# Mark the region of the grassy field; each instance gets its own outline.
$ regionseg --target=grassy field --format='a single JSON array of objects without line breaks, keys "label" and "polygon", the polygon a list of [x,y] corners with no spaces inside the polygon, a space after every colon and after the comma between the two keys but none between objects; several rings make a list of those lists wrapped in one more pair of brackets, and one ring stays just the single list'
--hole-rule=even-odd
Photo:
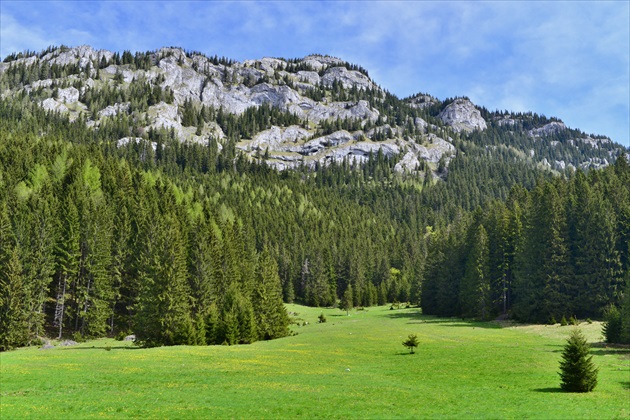
[{"label": "grassy field", "polygon": [[[289,310],[310,324],[294,328],[298,335],[278,340],[242,346],[178,347],[138,349],[127,343],[104,339],[73,346],[43,350],[27,348],[1,354],[0,418],[31,418],[137,417],[166,418],[324,418],[418,418],[422,417],[471,418],[630,418],[630,355],[627,350],[593,347],[594,361],[600,368],[598,385],[593,393],[575,394],[560,392],[557,372],[560,353],[571,327],[547,326],[500,327],[494,323],[475,323],[421,316],[418,309],[389,310],[386,306],[351,312],[349,317],[339,310],[325,309],[326,323],[317,324],[318,309],[289,305]],[[417,334],[420,341],[416,354],[412,355],[400,343],[411,333]],[[601,341],[600,324],[580,325],[591,342]]]}]

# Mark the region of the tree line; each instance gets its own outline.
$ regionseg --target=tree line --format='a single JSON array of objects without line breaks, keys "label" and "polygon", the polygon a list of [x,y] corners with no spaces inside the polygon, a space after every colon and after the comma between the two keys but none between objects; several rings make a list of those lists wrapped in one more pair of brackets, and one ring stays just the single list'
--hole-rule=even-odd
[{"label": "tree line", "polygon": [[50,139],[44,140],[3,130],[0,202],[0,348],[4,350],[26,344],[41,336],[86,338],[135,332],[139,343],[146,346],[184,344],[250,343],[257,340],[281,337],[288,333],[288,317],[282,303],[282,289],[275,260],[266,249],[257,250],[252,243],[249,228],[234,218],[222,213],[207,200],[197,200],[192,193],[183,191],[158,171],[147,172],[129,166],[126,161],[107,158],[96,150]]},{"label": "tree line", "polygon": [[624,295],[630,293],[630,169],[625,157],[620,157],[614,166],[586,173],[579,170],[568,178],[557,177],[539,182],[529,191],[521,187],[513,188],[507,200],[495,202],[484,209],[462,214],[456,221],[444,229],[427,233],[429,240],[421,303],[424,313],[486,319],[509,313],[516,319],[527,322],[554,323],[564,317],[600,318],[609,305],[621,306]]}]

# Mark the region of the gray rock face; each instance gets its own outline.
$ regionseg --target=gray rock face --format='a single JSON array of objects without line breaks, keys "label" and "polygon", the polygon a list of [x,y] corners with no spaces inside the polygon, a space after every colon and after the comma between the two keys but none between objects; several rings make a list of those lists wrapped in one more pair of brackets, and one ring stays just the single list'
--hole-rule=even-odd
[{"label": "gray rock face", "polygon": [[289,143],[293,143],[306,138],[310,135],[308,131],[298,126],[290,126],[284,129],[283,128],[274,126],[270,129],[257,134],[248,146],[254,150],[264,150],[269,147],[272,150],[276,150],[284,144]]},{"label": "gray rock face", "polygon": [[297,72],[298,78],[298,80],[311,85],[319,85],[320,81],[320,77],[318,73],[313,71],[299,71]]},{"label": "gray rock face", "polygon": [[443,110],[438,116],[443,122],[453,128],[454,131],[459,132],[463,131],[470,132],[476,129],[481,130],[485,130],[487,127],[486,121],[482,118],[479,110],[468,99],[456,99]]},{"label": "gray rock face", "polygon": [[428,123],[423,119],[419,117],[416,117],[414,121],[415,126],[422,131],[423,131],[428,127]]},{"label": "gray rock face", "polygon": [[98,112],[99,117],[110,117],[116,115],[121,112],[126,112],[129,108],[130,104],[128,102],[126,103],[117,103],[113,105],[108,106]]},{"label": "gray rock face", "polygon": [[161,102],[149,108],[148,115],[151,120],[150,126],[154,128],[173,128],[178,134],[182,135],[182,127],[181,125],[177,106],[168,104],[164,102]]},{"label": "gray rock face", "polygon": [[362,162],[368,159],[370,154],[376,155],[380,151],[387,157],[392,157],[400,153],[400,147],[392,143],[375,143],[363,141],[352,144],[342,148],[335,149],[330,153],[327,154],[328,157],[335,158],[334,160],[342,160],[338,158],[349,157],[356,158],[358,162]]},{"label": "gray rock face", "polygon": [[129,137],[125,137],[120,139],[116,143],[118,147],[121,147],[126,145],[130,143],[145,143],[150,144],[150,145],[154,151],[157,150],[157,143],[155,142],[149,142],[146,140],[140,137],[134,137],[136,138]]},{"label": "gray rock face", "polygon": [[59,89],[58,92],[58,100],[65,103],[74,103],[78,101],[79,99],[79,92],[76,88],[72,87],[68,87],[70,88],[63,89]]},{"label": "gray rock face", "polygon": [[596,149],[600,149],[600,144],[604,144],[612,142],[611,141],[611,140],[607,138],[597,138],[595,139],[589,136],[586,136],[588,137],[575,139],[575,140],[580,141],[585,144],[587,144]]},{"label": "gray rock face", "polygon": [[428,135],[429,144],[425,146],[422,145],[416,146],[418,151],[418,156],[430,163],[438,163],[441,157],[444,156],[448,158],[454,157],[456,153],[455,147],[449,142],[433,134]]},{"label": "gray rock face", "polygon": [[412,98],[408,100],[409,105],[415,108],[421,109],[429,106],[439,102],[437,99],[429,95],[417,95]]},{"label": "gray rock face", "polygon": [[420,164],[420,160],[418,159],[418,155],[410,151],[403,156],[403,157],[395,166],[394,171],[401,173],[407,172],[411,173],[416,171],[416,169]]},{"label": "gray rock face", "polygon": [[357,71],[352,71],[348,70],[344,67],[335,67],[326,71],[321,80],[326,86],[331,86],[334,81],[340,82],[345,89],[349,89],[353,86],[360,88],[366,89],[372,85],[372,83],[368,77]]},{"label": "gray rock face", "polygon": [[119,73],[121,74],[125,83],[130,83],[134,80],[135,76],[134,72],[131,71],[120,66],[112,65],[100,70],[107,74],[114,75]]},{"label": "gray rock face", "polygon": [[503,118],[496,121],[499,126],[516,126],[518,123],[518,121],[514,119],[510,118]]},{"label": "gray rock face", "polygon": [[605,158],[589,158],[589,159],[581,163],[580,162],[580,167],[584,169],[595,169],[605,167],[609,165],[609,161]]},{"label": "gray rock face", "polygon": [[85,68],[93,61],[100,61],[104,56],[107,61],[113,57],[113,52],[102,50],[96,51],[90,46],[85,45],[71,48],[64,50],[59,50],[51,52],[42,57],[42,61],[49,61],[50,65],[55,64],[62,66],[77,63],[81,68]]},{"label": "gray rock face", "polygon": [[251,88],[250,93],[251,100],[255,105],[267,104],[285,111],[289,110],[290,106],[294,104],[300,104],[304,99],[296,92],[287,86],[273,86],[267,83],[262,83]]},{"label": "gray rock face", "polygon": [[68,112],[69,111],[67,107],[63,104],[52,98],[48,98],[43,101],[42,101],[41,105],[45,110],[50,111]]},{"label": "gray rock face", "polygon": [[312,155],[323,150],[325,150],[331,147],[336,147],[353,141],[354,139],[350,133],[344,130],[342,130],[325,136],[314,139],[306,143],[298,153],[305,155]]},{"label": "gray rock face", "polygon": [[537,137],[544,136],[556,133],[562,131],[566,130],[567,128],[564,123],[560,122],[552,122],[543,126],[529,131],[529,135],[533,137]]},{"label": "gray rock face", "polygon": [[343,61],[339,59],[334,57],[326,56],[316,54],[314,55],[310,55],[305,57],[302,61],[307,65],[314,69],[315,71],[319,71],[324,68],[331,67],[335,67],[343,64]]}]

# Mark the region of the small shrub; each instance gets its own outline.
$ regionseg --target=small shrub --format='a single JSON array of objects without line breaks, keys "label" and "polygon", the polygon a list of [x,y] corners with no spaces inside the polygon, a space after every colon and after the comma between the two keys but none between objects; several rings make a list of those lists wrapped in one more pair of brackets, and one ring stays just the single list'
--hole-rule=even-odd
[{"label": "small shrub", "polygon": [[606,343],[621,343],[622,321],[621,314],[618,309],[613,305],[609,305],[604,311],[604,321],[602,330]]},{"label": "small shrub", "polygon": [[586,321],[588,324],[592,324],[594,322],[589,318],[587,318]]},{"label": "small shrub", "polygon": [[407,339],[402,344],[406,347],[410,349],[410,353],[413,354],[416,347],[418,347],[419,342],[416,334],[410,334]]},{"label": "small shrub", "polygon": [[551,316],[548,322],[548,325],[555,325],[557,322],[554,315],[551,315]]},{"label": "small shrub", "polygon": [[570,325],[577,326],[579,325],[579,322],[577,318],[573,315],[569,320]]},{"label": "small shrub", "polygon": [[567,326],[568,324],[568,323],[565,316],[563,315],[561,320],[560,323],[561,326]]},{"label": "small shrub", "polygon": [[581,331],[576,328],[571,333],[563,350],[560,365],[561,388],[566,391],[571,392],[589,392],[593,390],[597,384],[597,377],[598,369],[592,361],[592,356],[589,355],[590,347]]},{"label": "small shrub", "polygon": [[322,311],[318,317],[319,321],[319,323],[325,323],[327,321],[325,316]]}]

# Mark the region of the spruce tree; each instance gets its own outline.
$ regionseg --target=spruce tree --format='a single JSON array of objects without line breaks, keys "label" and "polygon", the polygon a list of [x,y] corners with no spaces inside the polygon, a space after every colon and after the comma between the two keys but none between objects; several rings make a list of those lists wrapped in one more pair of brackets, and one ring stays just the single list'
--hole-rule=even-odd
[{"label": "spruce tree", "polygon": [[471,247],[466,264],[466,271],[460,287],[460,301],[463,316],[485,319],[489,318],[491,303],[490,294],[489,271],[488,256],[489,252],[488,245],[488,237],[484,226],[481,224],[474,229]]},{"label": "spruce tree", "polygon": [[627,344],[630,343],[630,270],[626,274],[624,294],[623,300],[621,306],[620,316],[621,320],[621,328],[620,341]]},{"label": "spruce tree", "polygon": [[265,249],[259,259],[256,274],[256,281],[252,299],[253,307],[256,318],[258,338],[263,340],[267,340],[288,335],[289,318],[282,301],[282,291],[276,262]]},{"label": "spruce tree", "polygon": [[347,315],[349,315],[349,310],[353,308],[353,294],[352,285],[350,284],[349,283],[340,302],[339,307],[342,310],[346,310]]},{"label": "spruce tree", "polygon": [[66,305],[66,301],[71,284],[75,281],[75,277],[79,270],[79,259],[80,261],[79,219],[76,207],[72,201],[66,197],[63,203],[60,214],[61,219],[59,228],[60,232],[56,247],[56,258],[57,266],[56,270],[57,284],[55,307],[55,312],[52,325],[58,328],[58,339],[62,338]]},{"label": "spruce tree", "polygon": [[572,330],[562,353],[562,358],[560,365],[561,388],[566,391],[571,392],[589,392],[593,390],[597,384],[597,377],[598,369],[592,361],[592,356],[589,356],[590,348],[584,336],[578,328]]},{"label": "spruce tree", "polygon": [[22,267],[19,257],[19,252],[17,246],[10,252],[7,264],[0,268],[0,351],[4,351],[27,344],[29,337],[28,313],[25,303],[27,299],[27,294],[24,285]]},{"label": "spruce tree", "polygon": [[604,311],[604,322],[602,325],[602,332],[607,343],[621,343],[622,321],[621,314],[617,307],[611,304]]},{"label": "spruce tree", "polygon": [[408,337],[402,344],[406,347],[410,349],[410,354],[414,354],[416,346],[417,348],[419,343],[419,342],[416,334],[410,334]]}]

